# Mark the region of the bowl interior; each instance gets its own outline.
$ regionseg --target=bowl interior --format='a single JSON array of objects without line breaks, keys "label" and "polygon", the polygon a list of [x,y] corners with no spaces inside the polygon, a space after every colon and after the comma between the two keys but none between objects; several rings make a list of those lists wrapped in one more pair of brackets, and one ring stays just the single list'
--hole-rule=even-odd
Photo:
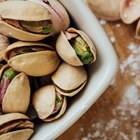
[{"label": "bowl interior", "polygon": [[37,126],[36,131],[34,135],[31,140],[50,140],[54,139],[60,135],[84,114],[89,108],[98,98],[108,86],[116,73],[117,69],[118,60],[115,52],[111,45],[111,44],[102,28],[95,17],[91,12],[86,6],[82,0],[60,0],[60,1],[65,7],[74,21],[74,22],[78,28],[86,32],[94,42],[97,49],[97,62],[92,65],[88,67],[89,80],[87,86],[76,96],[70,99],[69,100],[68,105],[69,103],[68,108],[64,116],[57,120],[53,122],[49,123],[41,123],[43,124]]}]

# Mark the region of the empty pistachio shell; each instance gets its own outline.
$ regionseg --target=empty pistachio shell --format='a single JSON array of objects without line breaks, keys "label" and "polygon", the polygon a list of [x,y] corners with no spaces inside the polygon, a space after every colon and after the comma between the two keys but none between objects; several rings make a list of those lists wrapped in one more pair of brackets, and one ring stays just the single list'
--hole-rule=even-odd
[{"label": "empty pistachio shell", "polygon": [[84,68],[84,67],[80,66],[82,67],[75,67],[70,65],[66,63],[62,63],[56,72],[52,75],[52,79],[56,87],[57,92],[63,94],[67,96],[74,96],[76,94],[84,87],[83,84],[85,85],[85,84],[87,80],[87,74]]},{"label": "empty pistachio shell", "polygon": [[50,121],[54,120],[58,118],[65,112],[66,108],[66,98],[61,95],[58,94],[55,90],[54,86],[52,85],[47,85],[49,86],[45,86],[39,89],[34,93],[32,102],[39,117],[41,119],[45,121]]},{"label": "empty pistachio shell", "polygon": [[135,21],[136,20],[140,17],[140,11],[139,13],[140,9],[139,11],[140,7],[140,1],[138,0],[122,0],[121,3],[120,8],[120,12],[121,18],[123,22],[129,24]]},{"label": "empty pistachio shell", "polygon": [[33,129],[34,125],[32,122],[30,122],[28,117],[22,114],[18,113],[12,113],[8,114],[2,115],[0,117],[0,140],[28,140],[32,134],[33,133]]},{"label": "empty pistachio shell", "polygon": [[5,50],[9,45],[9,39],[5,36],[1,34],[0,35],[0,61],[4,60],[3,59],[2,55],[3,57],[3,53]]},{"label": "empty pistachio shell", "polygon": [[93,63],[96,59],[96,52],[95,47],[93,43],[87,35],[83,32],[79,30],[77,30],[73,28],[69,28],[66,32],[64,30],[64,32],[62,31],[59,36],[56,43],[56,49],[61,58],[66,62],[74,66],[80,66],[84,64],[89,64]]},{"label": "empty pistachio shell", "polygon": [[121,0],[87,0],[87,2],[89,6],[93,11],[96,15],[107,20],[111,20],[111,21],[120,19],[120,15],[119,10]]},{"label": "empty pistachio shell", "polygon": [[0,98],[0,108],[3,110],[0,110],[4,113],[17,112],[26,113],[27,110],[29,105],[30,99],[30,86],[28,78],[24,73],[16,73],[11,67],[10,69],[8,65],[6,65],[1,69],[0,73],[1,81],[1,88],[0,93],[1,91]]},{"label": "empty pistachio shell", "polygon": [[[1,33],[7,36],[15,38],[20,40],[27,41],[37,41],[43,39],[48,36],[50,36],[51,28],[50,23],[51,25],[51,16],[48,10],[42,6],[32,2],[26,1],[18,1],[14,0],[10,1],[0,2],[0,15],[2,19],[0,22],[0,27],[1,25],[0,32]],[[33,11],[35,12],[32,12]]]},{"label": "empty pistachio shell", "polygon": [[26,73],[27,75],[36,76],[42,76],[50,74],[56,70],[60,62],[60,60],[58,56],[52,47],[42,43],[24,42],[17,42],[13,44],[12,44],[9,46],[8,47],[4,53],[4,58],[8,63],[11,67],[12,67],[17,71]]},{"label": "empty pistachio shell", "polygon": [[57,33],[63,30],[65,30],[69,27],[70,21],[69,17],[64,7],[56,0],[28,0],[34,2],[35,2],[42,5],[43,6],[50,12],[51,16],[51,20],[53,25],[53,29],[52,33],[55,34],[53,33]]}]

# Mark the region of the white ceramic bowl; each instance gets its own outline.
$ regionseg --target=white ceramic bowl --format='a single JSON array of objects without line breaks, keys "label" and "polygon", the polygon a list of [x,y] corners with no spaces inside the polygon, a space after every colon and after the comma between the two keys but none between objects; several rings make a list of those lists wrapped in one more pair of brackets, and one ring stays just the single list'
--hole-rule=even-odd
[{"label": "white ceramic bowl", "polygon": [[97,49],[97,59],[96,63],[91,66],[90,65],[89,71],[90,77],[87,85],[83,92],[82,92],[72,99],[71,100],[70,106],[68,106],[68,110],[66,111],[65,115],[56,121],[49,123],[44,123],[37,128],[35,133],[31,140],[52,140],[56,138],[61,134],[79,119],[91,106],[99,97],[105,90],[109,85],[116,73],[118,65],[118,60],[115,52],[111,44],[102,28],[95,17],[87,7],[82,0],[60,0],[60,1],[65,7],[68,11],[74,20],[78,28],[86,32],[91,38],[95,44]]}]

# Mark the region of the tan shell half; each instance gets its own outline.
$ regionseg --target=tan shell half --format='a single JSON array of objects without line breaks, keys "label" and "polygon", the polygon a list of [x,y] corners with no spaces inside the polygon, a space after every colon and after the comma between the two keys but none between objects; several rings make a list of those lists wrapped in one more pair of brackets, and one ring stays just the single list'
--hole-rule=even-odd
[{"label": "tan shell half", "polygon": [[86,0],[86,1],[91,9],[97,16],[106,20],[115,21],[113,20],[118,20],[120,19],[120,15],[119,10],[121,0]]},{"label": "tan shell half", "polygon": [[53,25],[53,29],[52,34],[57,33],[61,31],[64,31],[65,30],[69,27],[70,21],[68,14],[66,10],[58,1],[54,0],[48,0],[48,2],[49,4],[44,3],[42,0],[27,0],[30,1],[35,2],[42,5],[43,6],[50,12],[51,16],[51,20]]},{"label": "tan shell half", "polygon": [[[18,130],[11,132],[6,133],[2,135],[0,135],[0,140],[9,140],[10,137],[10,140],[20,140],[18,139],[23,140],[28,140],[31,135],[32,135],[33,131],[32,129],[24,129],[22,130]],[[30,119],[26,116],[22,114],[18,113],[8,113],[10,114],[1,115],[0,118],[0,127],[5,124],[9,123],[10,126],[10,122],[17,120],[26,120]]]},{"label": "tan shell half", "polygon": [[56,119],[58,118],[65,112],[66,108],[66,99],[64,96],[64,99],[63,104],[61,110],[56,114],[58,115],[53,115],[53,117],[51,117],[51,115],[53,112],[55,107],[56,97],[56,93],[55,89],[53,85],[49,85],[45,86],[41,88],[34,93],[32,102],[39,117],[41,119],[45,121],[47,121],[47,119],[51,121]]},{"label": "tan shell half", "polygon": [[[8,113],[17,112],[26,113],[27,110],[29,105],[30,99],[30,86],[28,78],[24,73],[21,73],[17,75],[10,83],[3,98],[2,105],[2,109],[4,113]],[[6,65],[3,67],[2,68],[0,72],[0,76],[1,76],[4,70],[10,66]]]},{"label": "tan shell half", "polygon": [[[50,74],[56,70],[60,62],[60,58],[59,57],[53,49],[54,48],[45,44],[40,43],[26,42],[17,42],[9,46],[8,47],[4,53],[4,59],[7,61],[9,65],[17,71],[26,73],[27,75],[34,76],[42,76]],[[32,46],[41,46],[46,47],[46,51],[42,51],[31,53],[27,53],[16,56],[9,59],[8,56],[9,51],[10,51],[16,48],[25,47],[29,47]]]},{"label": "tan shell half", "polygon": [[[3,19],[10,19],[19,20],[32,21],[36,21],[47,20],[51,18],[51,17],[47,10],[42,6],[32,2],[26,1],[18,1],[12,0],[14,1],[9,1],[1,2],[0,5],[0,15],[2,18]],[[1,33],[9,37],[11,37],[24,41],[36,41],[41,40],[48,36],[50,36],[50,34],[45,35],[41,34],[36,34],[26,31],[19,29],[9,24],[2,20],[0,22],[0,33]],[[35,12],[32,12],[33,11]]]},{"label": "tan shell half", "polygon": [[56,87],[57,85],[56,91],[59,91],[57,92],[67,96],[72,96],[76,94],[84,87],[87,80],[87,74],[83,66],[79,67],[72,66],[66,63],[62,63],[56,72],[52,75],[52,79],[55,85]]},{"label": "tan shell half", "polygon": [[4,52],[9,45],[9,39],[5,36],[1,34],[0,35],[0,61],[4,60],[3,59],[3,57],[2,57]]},{"label": "tan shell half", "polygon": [[137,20],[140,16],[140,1],[138,0],[122,0],[121,3],[120,8],[120,12],[121,18],[124,23],[130,24]]},{"label": "tan shell half", "polygon": [[[66,62],[71,65],[75,66],[79,66],[83,65],[83,64],[79,58],[78,57],[75,51],[69,42],[67,37],[66,36],[63,31],[62,31],[59,36],[56,43],[56,49],[60,57]],[[90,50],[92,53],[94,58],[92,62],[94,62],[96,59],[96,50],[94,45],[90,38],[82,31],[74,29],[75,28],[70,28],[66,31],[69,33],[75,34],[75,33],[81,36],[85,41],[88,45],[90,49]]]}]

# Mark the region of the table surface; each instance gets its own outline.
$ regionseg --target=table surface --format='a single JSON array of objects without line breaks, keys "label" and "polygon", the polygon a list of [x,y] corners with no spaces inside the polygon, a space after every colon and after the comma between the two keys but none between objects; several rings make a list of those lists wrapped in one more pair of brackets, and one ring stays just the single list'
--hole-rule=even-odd
[{"label": "table surface", "polygon": [[111,84],[108,88],[92,107],[71,127],[63,134],[56,140],[93,140],[91,139],[98,140],[139,140],[140,138],[140,98],[140,40],[135,39],[135,31],[136,23],[130,25],[126,25],[119,21],[111,22],[107,22],[101,19],[100,21],[112,43],[113,46],[119,58],[120,64],[119,70],[116,77],[114,79]]}]

